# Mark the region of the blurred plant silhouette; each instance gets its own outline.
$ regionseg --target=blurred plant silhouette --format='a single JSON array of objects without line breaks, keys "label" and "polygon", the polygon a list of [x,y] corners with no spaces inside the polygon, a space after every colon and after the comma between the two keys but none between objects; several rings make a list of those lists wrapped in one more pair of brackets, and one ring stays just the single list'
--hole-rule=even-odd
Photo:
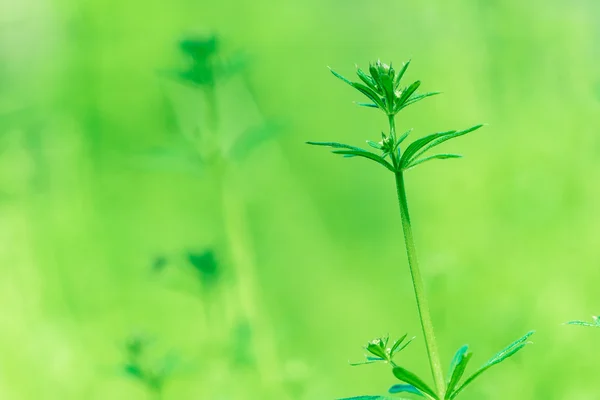
[{"label": "blurred plant silhouette", "polygon": [[124,346],[125,360],[123,366],[123,372],[130,378],[142,384],[153,397],[154,399],[159,400],[163,398],[164,388],[168,380],[172,375],[178,363],[178,358],[173,355],[167,355],[157,360],[153,359],[149,354],[149,346],[151,345],[148,339],[141,336],[131,336],[126,342]]},{"label": "blurred plant silhouette", "polygon": [[[257,386],[263,398],[284,399],[289,398],[276,351],[276,342],[257,290],[255,257],[249,232],[243,195],[236,180],[236,168],[259,146],[281,132],[279,124],[264,121],[245,81],[240,78],[248,59],[240,52],[228,57],[222,56],[219,37],[213,35],[205,38],[187,38],[179,42],[179,48],[187,61],[184,68],[162,74],[168,78],[165,83],[179,124],[179,133],[166,147],[146,153],[136,159],[145,168],[191,173],[217,185],[206,195],[215,196],[220,209],[212,210],[220,213],[221,227],[215,230],[216,242],[201,250],[185,251],[178,255],[160,255],[153,260],[151,268],[155,273],[165,273],[169,268],[177,266],[202,288],[200,300],[204,308],[214,308],[214,313],[206,313],[206,325],[212,332],[208,341],[200,346],[218,346],[230,352],[231,367],[244,366],[258,374]],[[236,311],[234,320],[224,323],[216,323],[216,318],[232,305]]]}]

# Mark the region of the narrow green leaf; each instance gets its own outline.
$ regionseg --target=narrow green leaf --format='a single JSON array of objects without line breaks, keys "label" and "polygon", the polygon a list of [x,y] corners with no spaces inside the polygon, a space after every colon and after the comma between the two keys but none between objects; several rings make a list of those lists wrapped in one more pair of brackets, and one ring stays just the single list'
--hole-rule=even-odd
[{"label": "narrow green leaf", "polygon": [[329,67],[328,67],[330,71],[331,71],[333,75],[350,85],[353,86],[353,82],[352,82],[346,78]]},{"label": "narrow green leaf", "polygon": [[415,82],[406,88],[405,88],[397,102],[394,108],[394,111],[397,112],[404,107],[405,102],[409,99],[409,98],[418,88],[421,84],[420,80]]},{"label": "narrow green leaf", "polygon": [[432,134],[413,142],[413,144],[418,143],[414,148],[410,155],[404,154],[402,158],[403,168],[411,164],[416,159],[432,148],[451,139],[462,136],[481,128],[484,124],[480,124],[461,131],[450,131]]},{"label": "narrow green leaf", "polygon": [[369,146],[374,148],[380,150],[382,149],[382,145],[379,143],[368,140],[366,142]]},{"label": "narrow green leaf", "polygon": [[369,72],[376,85],[376,87],[380,90],[382,90],[382,86],[380,76],[376,65],[374,65],[370,64],[369,68]]},{"label": "narrow green leaf", "polygon": [[367,158],[377,162],[391,171],[395,172],[393,166],[386,161],[381,157],[377,155],[367,151],[361,149],[357,150],[335,150],[331,152],[343,155],[347,157],[353,157],[355,156]]},{"label": "narrow green leaf", "polygon": [[405,393],[409,393],[417,395],[421,397],[425,397],[425,395],[419,390],[412,385],[406,384],[395,384],[388,390],[390,394]]},{"label": "narrow green leaf", "polygon": [[428,92],[423,94],[411,96],[403,105],[402,108],[415,103],[428,97],[429,97],[440,94],[442,92]]},{"label": "narrow green leaf", "polygon": [[375,81],[363,71],[359,68],[357,66],[357,74],[360,79],[370,88],[375,91],[378,91]]},{"label": "narrow green leaf", "polygon": [[405,140],[412,131],[413,129],[411,128],[405,132],[398,138],[397,138],[394,150]]},{"label": "narrow green leaf", "polygon": [[406,167],[403,168],[405,171],[413,168],[418,165],[431,160],[440,159],[440,160],[447,159],[451,159],[462,158],[462,156],[457,154],[451,154],[448,153],[444,154],[438,154],[419,159],[412,162]]},{"label": "narrow green leaf", "polygon": [[345,144],[334,142],[317,142],[309,141],[305,144],[320,146],[323,146],[335,148],[340,148],[352,150],[362,151],[366,151],[366,150],[353,146]]},{"label": "narrow green leaf", "polygon": [[384,105],[382,101],[377,94],[375,89],[357,82],[353,82],[349,80],[340,74],[333,70],[334,69],[329,68],[333,75],[345,82],[359,91],[369,98],[374,103],[379,107],[383,109]]},{"label": "narrow green leaf", "polygon": [[467,365],[472,355],[473,354],[468,352],[468,347],[469,346],[465,345],[458,350],[452,360],[449,373],[447,385],[447,389],[445,399],[449,399],[454,389],[458,384],[460,380],[463,375]]},{"label": "narrow green leaf", "polygon": [[580,320],[570,321],[565,324],[569,325],[575,325],[589,327],[599,327],[600,329],[600,318],[597,316],[592,316],[593,320],[592,322],[582,321]]},{"label": "narrow green leaf", "polygon": [[439,400],[438,395],[421,379],[411,372],[401,367],[393,367],[393,373],[397,379],[398,379],[415,387],[423,393],[427,395],[432,399]]},{"label": "narrow green leaf", "polygon": [[533,335],[534,331],[530,331],[522,337],[518,339],[496,354],[487,362],[468,378],[463,382],[464,383],[450,395],[449,399],[453,399],[469,385],[474,380],[489,368],[505,360],[515,354],[527,345],[529,337]]},{"label": "narrow green leaf", "polygon": [[394,344],[390,350],[390,355],[392,356],[396,353],[398,348],[406,338],[407,337],[407,333],[405,334],[394,342]]},{"label": "narrow green leaf", "polygon": [[402,342],[406,336],[405,334],[404,336],[395,343],[391,350],[391,354],[392,356],[397,353],[398,353],[408,346],[415,338],[415,337],[409,338],[406,342],[402,343]]},{"label": "narrow green leaf", "polygon": [[355,366],[359,366],[371,364],[381,361],[385,361],[383,359],[380,359],[376,360],[370,360],[359,362],[354,362],[356,363],[349,362],[349,365],[354,367]]},{"label": "narrow green leaf", "polygon": [[446,135],[452,134],[457,131],[450,131],[435,133],[431,134],[418,139],[411,143],[406,149],[402,155],[400,162],[402,169],[409,165],[411,160],[414,158],[415,154],[425,146],[437,139]]},{"label": "narrow green leaf", "polygon": [[394,110],[394,105],[395,95],[393,86],[394,84],[391,77],[387,75],[381,75],[380,79],[382,84],[383,92],[388,110]]},{"label": "narrow green leaf", "polygon": [[355,102],[358,106],[374,108],[379,108],[376,104],[372,103]]},{"label": "narrow green leaf", "polygon": [[397,75],[396,76],[394,84],[394,89],[398,90],[396,89],[399,87],[401,80],[405,73],[411,61],[412,60],[408,60],[408,61],[404,63],[401,69],[399,70]]},{"label": "narrow green leaf", "polygon": [[367,97],[380,108],[385,109],[385,106],[382,100],[377,93],[368,87],[359,83],[352,83],[352,86]]}]

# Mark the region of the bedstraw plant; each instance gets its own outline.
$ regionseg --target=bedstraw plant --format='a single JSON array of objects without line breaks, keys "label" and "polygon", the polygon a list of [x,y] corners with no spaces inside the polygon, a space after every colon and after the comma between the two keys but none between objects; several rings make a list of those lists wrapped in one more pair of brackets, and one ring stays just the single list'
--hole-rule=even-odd
[{"label": "bedstraw plant", "polygon": [[570,321],[565,324],[569,325],[575,325],[589,327],[595,327],[600,328],[600,317],[598,316],[593,316],[592,318],[592,322],[585,321],[579,320]]},{"label": "bedstraw plant", "polygon": [[[348,158],[363,158],[375,162],[383,167],[394,176],[408,262],[429,363],[434,385],[432,387],[419,377],[394,361],[394,356],[411,342],[404,336],[391,344],[388,337],[376,339],[366,346],[367,356],[365,363],[383,362],[390,365],[394,376],[403,383],[391,387],[389,393],[405,393],[436,400],[447,400],[456,398],[469,385],[486,370],[510,357],[526,346],[533,331],[529,332],[499,352],[468,377],[463,379],[468,363],[472,356],[467,345],[462,346],[456,353],[450,364],[450,369],[445,377],[417,256],[407,198],[404,175],[409,170],[428,161],[459,158],[459,154],[439,152],[430,155],[430,151],[447,141],[481,129],[482,125],[476,125],[463,130],[451,130],[430,134],[404,145],[412,130],[399,133],[396,128],[396,115],[407,107],[439,93],[435,92],[418,93],[422,82],[416,81],[403,86],[403,78],[410,62],[404,63],[400,69],[396,70],[390,65],[378,61],[369,66],[368,73],[357,67],[358,82],[354,82],[331,70],[335,76],[367,97],[369,101],[357,105],[379,110],[384,113],[389,125],[389,132],[380,134],[382,139],[378,142],[367,140],[367,144],[374,150],[369,151],[358,147],[336,142],[307,142],[312,145],[330,147],[333,153]],[[386,399],[381,396],[360,396],[353,399]]]}]

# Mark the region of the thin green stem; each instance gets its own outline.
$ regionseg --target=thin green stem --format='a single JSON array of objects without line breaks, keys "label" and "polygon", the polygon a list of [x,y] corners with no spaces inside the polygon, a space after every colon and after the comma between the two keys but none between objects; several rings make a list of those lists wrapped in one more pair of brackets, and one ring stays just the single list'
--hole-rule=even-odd
[{"label": "thin green stem", "polygon": [[[217,181],[221,191],[222,216],[225,230],[226,240],[230,258],[235,268],[237,292],[242,311],[253,332],[252,344],[254,353],[256,357],[257,369],[262,384],[267,390],[275,392],[274,396],[284,400],[289,398],[280,376],[281,367],[274,344],[275,342],[268,322],[259,309],[259,296],[256,289],[260,285],[255,281],[257,276],[247,218],[241,195],[237,192],[234,177],[230,170],[231,166],[218,152],[212,159],[217,175]],[[216,92],[214,87],[210,86],[206,93],[208,108],[209,125],[215,143],[219,125],[218,111],[216,105]]]},{"label": "thin green stem", "polygon": [[[403,172],[398,167],[397,155],[393,154],[392,159],[397,170],[395,174],[397,193],[408,260],[420,319],[432,374],[437,392],[440,398],[443,398],[446,390],[442,365],[440,359],[432,321],[417,258],[407,201]],[[393,117],[390,117],[390,134],[395,133],[395,126]]]}]

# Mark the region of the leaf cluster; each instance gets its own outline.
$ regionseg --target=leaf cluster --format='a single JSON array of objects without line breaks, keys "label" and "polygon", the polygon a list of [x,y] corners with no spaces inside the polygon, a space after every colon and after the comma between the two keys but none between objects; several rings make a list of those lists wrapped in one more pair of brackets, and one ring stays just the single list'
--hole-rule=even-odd
[{"label": "leaf cluster", "polygon": [[149,360],[148,349],[149,344],[147,340],[139,336],[135,336],[128,339],[124,347],[125,355],[126,360],[122,367],[124,373],[129,377],[143,384],[149,391],[158,393],[162,392],[165,382],[171,375],[177,362],[176,358],[171,355],[167,355],[162,359],[156,362]]},{"label": "leaf cluster", "polygon": [[354,88],[368,98],[372,102],[366,103],[358,103],[359,105],[379,109],[387,115],[390,123],[390,131],[389,136],[382,132],[382,138],[381,142],[366,141],[369,146],[379,151],[379,154],[365,149],[337,142],[319,142],[309,141],[308,144],[333,148],[332,153],[341,155],[346,158],[359,157],[374,161],[392,172],[401,172],[412,168],[427,161],[460,158],[461,155],[450,153],[426,154],[432,149],[447,141],[467,134],[481,128],[481,124],[462,130],[453,130],[434,133],[418,139],[409,144],[403,153],[399,147],[409,135],[412,130],[407,131],[400,135],[396,135],[394,117],[403,108],[440,92],[415,93],[421,84],[418,80],[404,87],[401,86],[401,80],[411,62],[406,62],[397,73],[392,67],[378,61],[370,65],[368,74],[357,67],[357,74],[362,82],[353,82],[336,72],[331,70],[334,75]]},{"label": "leaf cluster", "polygon": [[185,82],[197,86],[214,86],[217,79],[233,75],[243,69],[246,60],[244,54],[235,54],[229,58],[225,59],[219,56],[220,41],[216,34],[204,37],[189,37],[182,39],[179,43],[179,48],[183,54],[187,56],[189,62],[185,69],[177,72],[178,77]]},{"label": "leaf cluster", "polygon": [[[446,383],[446,390],[444,394],[438,393],[428,385],[425,381],[409,370],[395,364],[388,356],[394,352],[383,352],[385,340],[377,339],[370,343],[374,351],[370,351],[368,345],[366,349],[378,358],[377,360],[369,360],[373,357],[367,357],[367,361],[361,364],[366,364],[378,361],[385,361],[391,363],[393,375],[403,383],[393,385],[389,390],[390,394],[402,393],[415,395],[431,400],[453,400],[469,385],[478,377],[493,366],[498,364],[512,356],[531,343],[528,338],[535,332],[531,331],[513,342],[497,353],[467,378],[463,379],[467,366],[472,356],[467,344],[457,350],[451,362]],[[374,399],[385,400],[389,397],[381,396],[363,396],[350,399]]]},{"label": "leaf cluster", "polygon": [[369,65],[368,75],[357,66],[357,75],[361,82],[353,82],[331,69],[331,71],[334,75],[360,92],[368,98],[371,102],[367,103],[357,103],[361,106],[374,108],[378,108],[390,116],[396,115],[400,110],[425,98],[438,94],[440,92],[429,92],[421,94],[415,93],[422,83],[418,80],[404,87],[401,85],[401,81],[411,61],[409,61],[403,64],[401,68],[397,71],[390,65],[385,64],[378,60],[376,63]]},{"label": "leaf cluster", "polygon": [[394,341],[392,347],[388,347],[389,341],[389,335],[382,338],[377,338],[369,342],[364,348],[368,353],[365,357],[365,361],[356,363],[351,363],[352,366],[364,365],[379,362],[388,363],[394,365],[394,358],[398,353],[404,349],[413,341],[415,337],[409,338],[407,341],[407,334]]}]

